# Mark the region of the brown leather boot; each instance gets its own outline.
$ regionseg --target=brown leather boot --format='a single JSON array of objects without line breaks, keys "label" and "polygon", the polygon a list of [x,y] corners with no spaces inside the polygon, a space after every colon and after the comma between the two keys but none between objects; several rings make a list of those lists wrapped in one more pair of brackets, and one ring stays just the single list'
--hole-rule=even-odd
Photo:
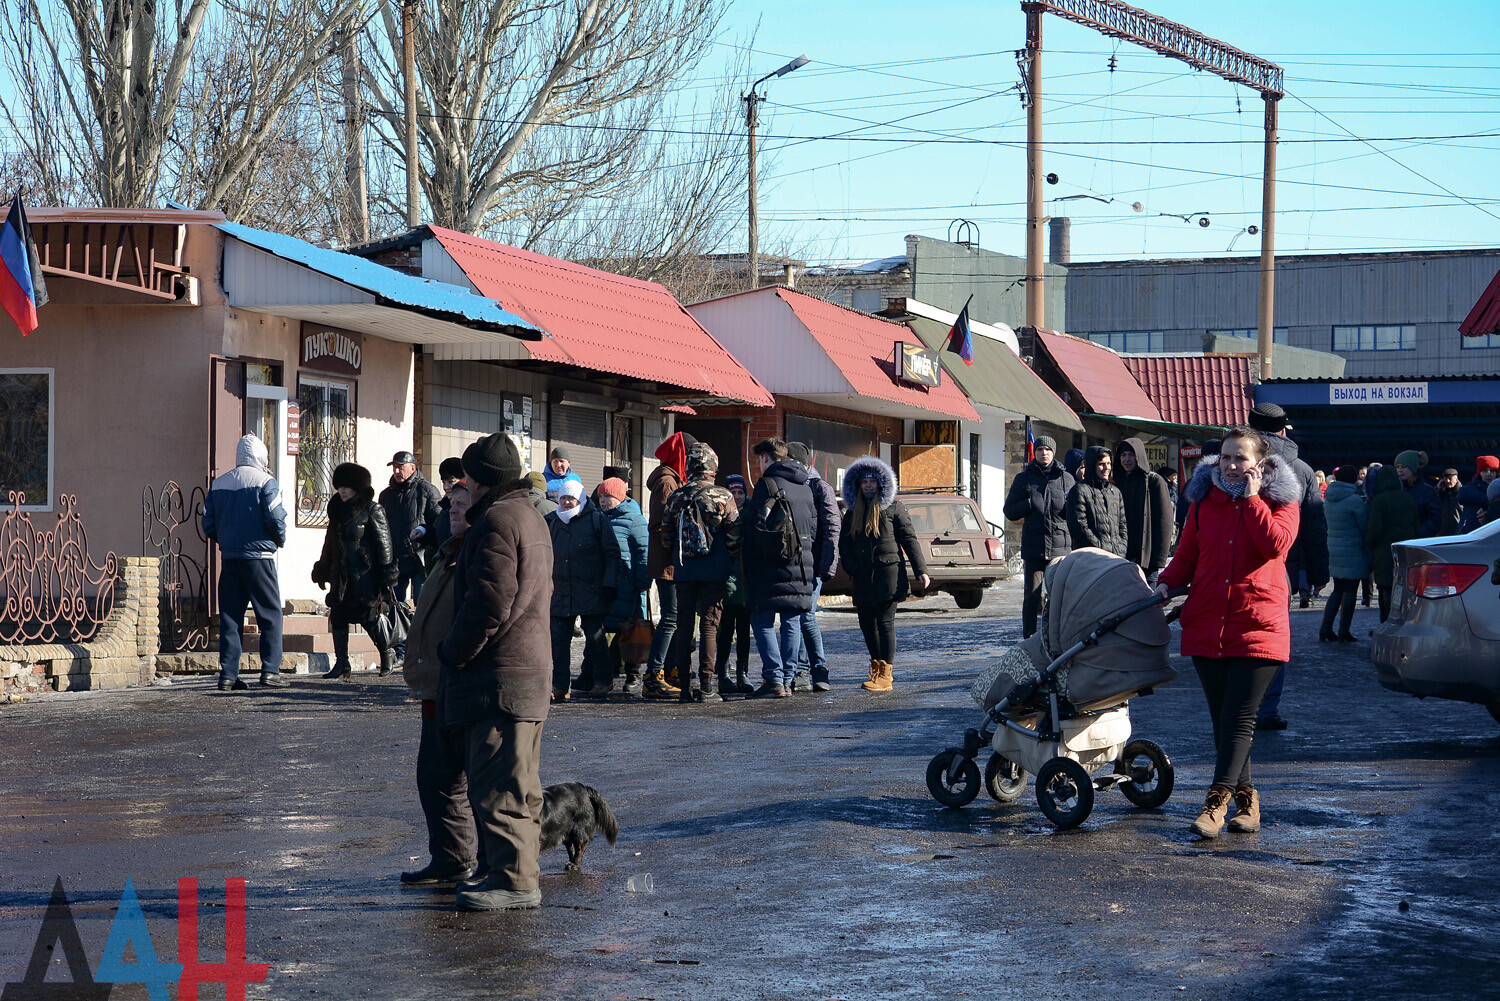
[{"label": "brown leather boot", "polygon": [[1260,805],[1257,790],[1252,786],[1241,786],[1234,789],[1233,798],[1237,813],[1228,823],[1228,831],[1239,833],[1255,833],[1261,829]]},{"label": "brown leather boot", "polygon": [[1209,788],[1202,811],[1190,828],[1194,833],[1205,839],[1213,839],[1219,837],[1222,832],[1234,791],[1230,786],[1214,784]]},{"label": "brown leather boot", "polygon": [[878,692],[887,692],[893,689],[893,663],[872,659],[870,679],[863,683],[861,687],[867,691]]}]

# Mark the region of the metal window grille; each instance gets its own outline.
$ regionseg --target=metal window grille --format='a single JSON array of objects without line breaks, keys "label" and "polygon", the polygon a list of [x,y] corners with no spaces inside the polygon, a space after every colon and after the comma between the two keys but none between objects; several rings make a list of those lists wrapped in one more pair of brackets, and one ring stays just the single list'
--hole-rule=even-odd
[{"label": "metal window grille", "polygon": [[302,379],[299,383],[298,398],[301,420],[296,489],[297,525],[304,527],[322,527],[328,525],[327,504],[333,493],[332,474],[337,465],[355,460],[356,426],[352,386],[344,383]]}]

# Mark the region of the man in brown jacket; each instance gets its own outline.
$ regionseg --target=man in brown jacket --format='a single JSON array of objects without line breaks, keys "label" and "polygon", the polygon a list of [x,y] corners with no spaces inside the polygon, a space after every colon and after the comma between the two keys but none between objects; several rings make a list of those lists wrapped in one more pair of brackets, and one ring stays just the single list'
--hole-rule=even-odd
[{"label": "man in brown jacket", "polygon": [[663,669],[674,646],[677,615],[677,595],[674,580],[674,554],[663,536],[661,527],[666,516],[667,499],[686,481],[686,453],[698,440],[683,432],[676,432],[665,440],[654,453],[661,464],[649,475],[646,486],[650,492],[648,518],[649,545],[648,552],[648,569],[657,589],[661,614],[654,633],[647,670],[641,691],[627,694],[644,694],[647,698],[676,699],[681,691],[663,678]]},{"label": "man in brown jacket", "polygon": [[438,651],[441,662],[437,711],[440,725],[462,728],[470,801],[483,843],[489,872],[482,881],[460,883],[456,903],[465,910],[495,910],[540,907],[539,854],[543,792],[539,772],[541,727],[547,715],[551,680],[550,614],[553,556],[547,525],[531,503],[529,482],[522,479],[520,456],[506,433],[493,433],[470,446],[463,455],[464,472],[482,493],[468,513],[469,528],[459,552],[454,579],[454,619]]}]

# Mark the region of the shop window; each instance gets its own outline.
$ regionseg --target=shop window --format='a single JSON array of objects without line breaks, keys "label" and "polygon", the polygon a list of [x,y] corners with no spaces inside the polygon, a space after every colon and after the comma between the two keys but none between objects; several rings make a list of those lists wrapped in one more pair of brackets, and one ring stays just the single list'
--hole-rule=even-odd
[{"label": "shop window", "polygon": [[341,463],[355,461],[356,417],[354,389],[351,383],[335,380],[298,376],[298,403],[300,411],[300,439],[297,460],[296,495],[297,525],[304,527],[327,526],[327,504],[333,493],[332,472]]},{"label": "shop window", "polygon": [[279,369],[266,364],[246,363],[246,392],[245,407],[247,432],[255,434],[267,447],[269,465],[272,476],[279,480],[285,443],[281,431],[283,405],[287,396],[286,389],[280,385]]},{"label": "shop window", "polygon": [[1461,347],[1467,349],[1500,348],[1500,333],[1471,337],[1461,336]]},{"label": "shop window", "polygon": [[[1227,329],[1207,329],[1208,336],[1223,336],[1252,339],[1258,339],[1259,333],[1258,328],[1231,328]],[[1273,343],[1290,345],[1289,329],[1285,327],[1273,327]]]},{"label": "shop window", "polygon": [[25,494],[24,510],[47,510],[52,507],[53,405],[53,387],[54,369],[0,369],[0,501],[6,509],[11,506],[9,494],[15,492]]},{"label": "shop window", "polygon": [[1416,347],[1415,325],[1383,325],[1333,326],[1333,351],[1340,352],[1400,350],[1410,350]]},{"label": "shop window", "polygon": [[1087,336],[1090,341],[1106,346],[1120,354],[1159,353],[1165,351],[1165,335],[1163,331],[1118,331],[1089,333]]}]

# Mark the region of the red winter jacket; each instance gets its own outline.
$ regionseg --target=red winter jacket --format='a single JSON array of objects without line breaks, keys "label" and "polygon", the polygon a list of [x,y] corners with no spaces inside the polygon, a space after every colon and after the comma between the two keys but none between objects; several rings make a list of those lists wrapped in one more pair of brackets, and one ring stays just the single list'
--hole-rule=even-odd
[{"label": "red winter jacket", "polygon": [[1158,578],[1173,589],[1192,583],[1191,592],[1183,608],[1181,652],[1184,656],[1257,658],[1286,661],[1290,655],[1289,590],[1285,559],[1297,537],[1300,519],[1300,488],[1293,470],[1277,456],[1270,457],[1265,468],[1259,495],[1235,501],[1212,481],[1213,466],[1205,462],[1188,486],[1187,495],[1194,502],[1174,557]]}]

